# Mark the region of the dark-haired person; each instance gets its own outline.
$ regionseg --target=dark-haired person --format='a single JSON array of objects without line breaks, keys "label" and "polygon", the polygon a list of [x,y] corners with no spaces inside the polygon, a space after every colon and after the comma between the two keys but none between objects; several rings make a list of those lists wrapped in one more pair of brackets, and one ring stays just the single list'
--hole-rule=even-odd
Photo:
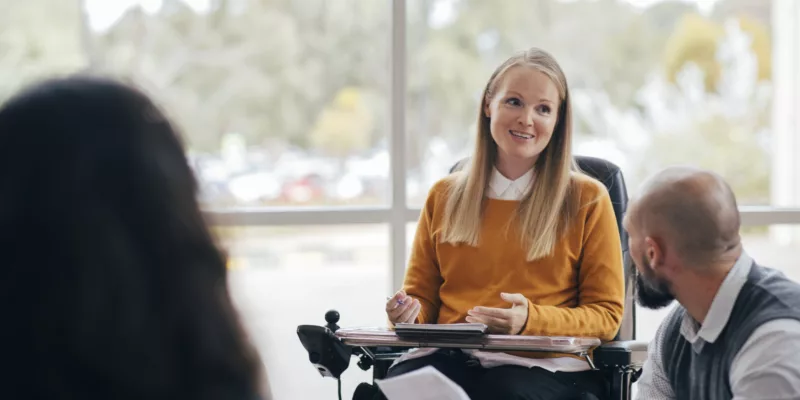
[{"label": "dark-haired person", "polygon": [[146,95],[131,87],[104,78],[77,76],[47,80],[25,89],[0,106],[0,304],[2,360],[0,399],[125,399],[262,400],[270,397],[257,353],[246,338],[227,290],[226,259],[216,246],[196,201],[197,185],[173,125]]}]

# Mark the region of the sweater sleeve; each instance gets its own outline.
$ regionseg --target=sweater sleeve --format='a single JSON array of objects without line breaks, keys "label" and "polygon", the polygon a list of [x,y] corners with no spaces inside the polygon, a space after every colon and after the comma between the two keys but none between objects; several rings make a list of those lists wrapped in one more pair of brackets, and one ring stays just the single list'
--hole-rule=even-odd
[{"label": "sweater sleeve", "polygon": [[578,278],[578,305],[574,307],[543,306],[535,304],[529,299],[528,319],[521,335],[597,337],[604,341],[612,340],[619,329],[623,315],[624,293],[624,279],[621,244],[614,211],[607,191],[603,189],[598,195],[599,199],[591,203],[585,217],[585,223],[581,240],[582,245]]},{"label": "sweater sleeve", "polygon": [[439,289],[443,281],[440,271],[435,246],[434,212],[438,195],[439,183],[430,190],[419,218],[404,281],[404,289],[408,295],[419,300],[421,308],[416,323],[436,323],[440,306]]}]

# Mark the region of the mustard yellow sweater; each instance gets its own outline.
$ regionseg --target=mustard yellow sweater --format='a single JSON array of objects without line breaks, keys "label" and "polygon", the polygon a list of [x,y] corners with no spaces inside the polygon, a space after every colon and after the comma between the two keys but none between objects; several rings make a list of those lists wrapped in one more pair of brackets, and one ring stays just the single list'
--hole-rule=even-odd
[{"label": "mustard yellow sweater", "polygon": [[[525,250],[517,238],[507,238],[508,220],[514,218],[519,202],[486,198],[478,247],[440,243],[438,229],[443,219],[448,186],[452,183],[453,175],[436,183],[430,191],[419,220],[404,284],[407,294],[419,300],[422,306],[417,323],[463,323],[471,307],[480,306],[510,308],[510,304],[501,299],[500,292],[523,294],[529,300],[529,315],[521,335],[597,337],[604,341],[612,340],[619,328],[623,314],[624,292],[622,258],[619,234],[609,196],[604,186],[588,176],[576,173],[572,179],[579,189],[581,206],[566,235],[559,241],[553,254],[549,257],[531,262],[525,260]],[[528,355],[534,357],[553,357],[545,354]]]}]

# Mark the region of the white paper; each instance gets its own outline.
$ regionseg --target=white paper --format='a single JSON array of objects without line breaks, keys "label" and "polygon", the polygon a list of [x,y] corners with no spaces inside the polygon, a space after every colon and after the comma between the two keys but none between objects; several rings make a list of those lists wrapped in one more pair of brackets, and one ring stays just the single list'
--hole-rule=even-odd
[{"label": "white paper", "polygon": [[432,366],[427,366],[420,369],[394,377],[375,381],[388,400],[471,400],[463,389]]}]

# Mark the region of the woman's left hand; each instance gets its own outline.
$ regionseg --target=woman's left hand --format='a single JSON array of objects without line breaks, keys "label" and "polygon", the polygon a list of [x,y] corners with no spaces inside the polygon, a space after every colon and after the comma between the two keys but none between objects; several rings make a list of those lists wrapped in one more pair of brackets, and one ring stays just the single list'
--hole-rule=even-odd
[{"label": "woman's left hand", "polygon": [[470,323],[481,323],[486,324],[489,328],[490,333],[503,334],[511,334],[515,335],[521,333],[527,321],[528,315],[528,300],[521,294],[517,293],[513,294],[501,293],[501,299],[512,304],[512,308],[494,308],[478,306],[468,311],[468,315],[465,320]]}]

